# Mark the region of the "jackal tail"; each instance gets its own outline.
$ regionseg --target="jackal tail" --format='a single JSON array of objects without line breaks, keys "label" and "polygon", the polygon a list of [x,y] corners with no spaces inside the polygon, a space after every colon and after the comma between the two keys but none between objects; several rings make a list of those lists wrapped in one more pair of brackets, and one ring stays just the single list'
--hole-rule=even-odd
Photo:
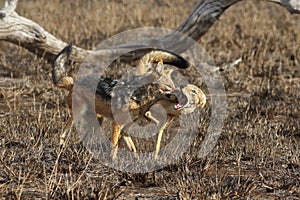
[{"label": "jackal tail", "polygon": [[53,83],[57,86],[62,88],[66,88],[71,85],[73,85],[73,78],[66,75],[65,65],[66,63],[69,59],[72,49],[72,45],[67,45],[56,57],[53,63],[52,68],[52,75]]},{"label": "jackal tail", "polygon": [[156,49],[149,52],[140,58],[138,62],[139,74],[143,74],[147,72],[149,69],[149,64],[153,63],[157,63],[161,62],[164,64],[168,64],[176,67],[181,69],[185,69],[189,67],[190,65],[190,63],[185,59],[179,55],[165,50]]},{"label": "jackal tail", "polygon": [[[138,75],[142,75],[146,73],[150,68],[151,71],[149,64],[163,62],[161,63],[172,65],[178,68],[184,69],[189,67],[190,63],[185,59],[179,55],[172,52],[166,51],[167,50],[154,49],[147,53],[139,59],[138,66]],[[72,51],[72,45],[67,45],[57,56],[54,61],[53,64],[52,74],[53,82],[57,87],[65,88],[67,89],[71,86],[73,86],[73,78],[66,75],[65,65],[69,58]]]},{"label": "jackal tail", "polygon": [[150,62],[157,62],[161,61],[165,64],[169,64],[174,66],[178,68],[185,69],[189,67],[190,63],[185,59],[181,56],[175,53],[169,51],[163,50],[161,50],[157,49],[159,50],[154,50],[146,54],[145,56],[148,56]]}]

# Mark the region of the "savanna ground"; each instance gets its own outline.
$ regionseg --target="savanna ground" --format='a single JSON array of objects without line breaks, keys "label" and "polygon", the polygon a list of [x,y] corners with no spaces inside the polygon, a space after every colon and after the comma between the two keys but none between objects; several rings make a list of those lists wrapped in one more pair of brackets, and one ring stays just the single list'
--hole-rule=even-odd
[{"label": "savanna ground", "polygon": [[[290,15],[285,9],[273,4],[255,1],[246,1],[235,5],[229,9],[199,42],[213,58],[217,65],[222,65],[241,57],[243,61],[231,71],[221,73],[227,93],[227,106],[226,121],[220,138],[215,148],[206,158],[198,159],[196,153],[207,127],[209,115],[209,102],[203,113],[203,118],[199,127],[199,136],[193,143],[187,153],[183,155],[178,163],[154,172],[142,174],[134,174],[118,171],[102,165],[100,161],[93,157],[78,140],[74,132],[63,150],[58,145],[59,135],[68,117],[68,110],[64,100],[65,92],[54,87],[51,78],[51,65],[21,48],[4,42],[0,42],[0,114],[1,118],[0,129],[0,197],[6,199],[48,198],[53,199],[69,198],[84,199],[134,199],[152,198],[177,199],[300,199],[300,67],[300,17]],[[186,2],[182,0],[168,1],[151,0],[147,1],[60,1],[19,1],[17,12],[21,15],[31,19],[59,38],[85,48],[92,48],[106,38],[122,31],[138,27],[153,27],[175,28],[184,21],[197,4],[196,0]],[[196,76],[191,73],[185,73],[190,81],[196,80]],[[76,65],[70,73],[76,74]],[[139,145],[144,144],[141,139]]]}]

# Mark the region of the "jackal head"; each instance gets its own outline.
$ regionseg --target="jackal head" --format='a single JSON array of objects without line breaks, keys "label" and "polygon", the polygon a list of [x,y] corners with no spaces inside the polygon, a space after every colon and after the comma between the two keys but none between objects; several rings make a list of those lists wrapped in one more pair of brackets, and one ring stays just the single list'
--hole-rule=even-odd
[{"label": "jackal head", "polygon": [[194,85],[190,84],[189,84],[184,87],[182,87],[175,92],[175,93],[177,97],[178,103],[175,104],[174,107],[175,110],[180,110],[185,114],[191,113],[192,112],[197,108],[202,108],[205,106],[206,102],[206,97],[202,90],[198,87]]}]

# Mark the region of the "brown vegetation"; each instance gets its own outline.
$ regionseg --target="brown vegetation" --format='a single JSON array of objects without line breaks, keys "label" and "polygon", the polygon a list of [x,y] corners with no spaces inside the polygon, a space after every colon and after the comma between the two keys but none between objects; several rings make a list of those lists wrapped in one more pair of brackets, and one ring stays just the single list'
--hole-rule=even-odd
[{"label": "brown vegetation", "polygon": [[[145,174],[133,174],[117,171],[104,166],[85,149],[78,141],[76,134],[72,134],[69,143],[61,149],[59,145],[59,136],[68,117],[64,91],[58,89],[53,85],[51,77],[51,65],[21,48],[4,42],[0,42],[0,144],[0,198],[20,199],[39,198],[59,199],[64,198],[96,199],[110,198],[136,198],[227,199],[259,198],[264,199],[288,198],[295,199],[300,198],[300,105],[300,39],[299,16],[291,15],[282,7],[268,3],[256,1],[245,1],[232,6],[199,42],[214,59],[218,66],[242,57],[243,61],[234,69],[222,74],[227,94],[227,108],[226,121],[218,144],[207,158],[198,159],[196,153],[207,127],[210,106],[207,106],[199,128],[199,136],[188,151],[178,163],[164,168],[158,171]],[[131,28],[152,26],[168,28],[175,28],[186,19],[198,1],[158,1],[154,0],[144,1],[72,1],[31,1],[18,2],[17,13],[31,19],[62,40],[90,49],[106,38],[120,32]],[[185,73],[192,84],[200,84],[193,73]],[[77,66],[73,66],[69,73],[76,75]],[[143,141],[136,148],[141,148]],[[154,146],[151,140],[149,147]],[[163,140],[162,146],[168,142]]]}]

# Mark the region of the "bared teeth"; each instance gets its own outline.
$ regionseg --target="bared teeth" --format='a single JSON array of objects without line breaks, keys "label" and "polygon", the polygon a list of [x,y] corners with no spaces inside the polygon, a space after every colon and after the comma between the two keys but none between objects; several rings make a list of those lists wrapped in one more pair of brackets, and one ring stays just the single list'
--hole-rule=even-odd
[{"label": "bared teeth", "polygon": [[177,110],[183,107],[182,106],[181,104],[175,104],[174,107],[175,110]]}]

